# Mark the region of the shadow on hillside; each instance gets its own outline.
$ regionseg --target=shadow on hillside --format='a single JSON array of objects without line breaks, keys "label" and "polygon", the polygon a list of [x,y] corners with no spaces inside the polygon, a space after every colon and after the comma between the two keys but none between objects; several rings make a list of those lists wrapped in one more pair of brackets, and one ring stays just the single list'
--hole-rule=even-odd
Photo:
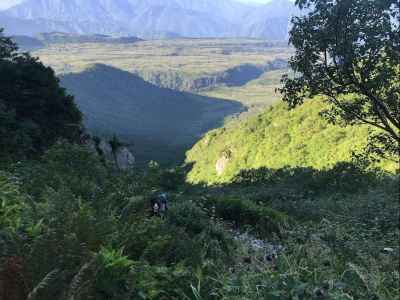
[{"label": "shadow on hillside", "polygon": [[[268,207],[287,214],[298,219],[311,220],[321,220],[329,214],[347,215],[374,221],[383,211],[398,211],[399,207],[399,183],[400,177],[379,169],[367,169],[348,162],[340,162],[329,169],[319,170],[308,167],[288,167],[276,169],[261,168],[257,169],[243,170],[229,183],[212,186],[207,186],[203,183],[191,186],[193,192],[212,201],[226,201],[230,199],[248,202],[264,207]],[[185,171],[189,172],[193,165],[188,165]],[[397,217],[393,215],[393,223]]]},{"label": "shadow on hillside", "polygon": [[[234,177],[230,183],[225,183],[206,187],[211,191],[222,192],[232,189],[255,188],[260,191],[265,190],[271,192],[275,189],[281,191],[285,191],[289,194],[294,193],[298,193],[314,195],[321,193],[337,192],[352,193],[356,193],[361,189],[373,186],[386,177],[392,177],[392,175],[380,169],[367,169],[356,165],[350,162],[339,162],[331,168],[319,170],[311,167],[285,167],[277,169],[272,169],[264,167],[256,169],[246,169],[242,170]],[[193,164],[186,166],[185,172],[189,173],[193,166]],[[207,183],[201,183],[193,186],[198,187],[205,186]]]},{"label": "shadow on hillside", "polygon": [[222,83],[229,87],[239,87],[243,86],[252,81],[259,78],[266,72],[283,69],[287,68],[287,61],[278,58],[262,66],[261,65],[243,64],[232,68],[225,71],[222,79]]},{"label": "shadow on hillside", "polygon": [[[75,100],[85,117],[85,124],[89,130],[99,135],[111,135],[115,134],[125,138],[126,143],[132,143],[136,146],[133,150],[139,159],[170,160],[175,154],[179,154],[177,162],[183,160],[185,151],[191,147],[202,135],[212,129],[222,126],[226,118],[244,111],[245,109],[241,103],[237,102],[207,97],[158,87],[145,81],[136,75],[107,65],[97,64],[80,73],[67,74],[61,77],[61,82],[70,94],[75,95]],[[152,144],[160,151],[153,151]]]}]

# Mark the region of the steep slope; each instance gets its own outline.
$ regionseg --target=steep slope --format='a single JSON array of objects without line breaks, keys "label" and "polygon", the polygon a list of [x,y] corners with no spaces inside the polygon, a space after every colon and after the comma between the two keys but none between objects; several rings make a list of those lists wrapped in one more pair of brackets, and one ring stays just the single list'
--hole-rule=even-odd
[{"label": "steep slope", "polygon": [[95,22],[101,22],[111,18],[114,19],[118,17],[128,17],[132,15],[131,6],[124,0],[44,0],[28,0],[20,4],[7,10],[8,14],[15,17],[26,19],[34,19],[41,18],[51,20],[78,22],[80,21]]},{"label": "steep slope", "polygon": [[[72,33],[91,34],[95,33],[119,35],[138,35],[142,37],[173,36],[200,37],[231,37],[246,36],[282,40],[286,38],[289,20],[294,11],[294,4],[288,0],[276,0],[264,6],[256,6],[249,4],[245,4],[232,0],[129,0],[25,0],[24,2],[12,7],[5,11],[7,15],[21,21],[30,20],[43,21],[47,22],[47,32],[56,30]],[[60,23],[64,23],[63,29],[59,27]],[[57,27],[53,22],[59,23]]]},{"label": "steep slope", "polygon": [[228,36],[230,35],[229,30],[231,24],[228,23],[222,19],[215,18],[206,13],[198,11],[189,11],[180,7],[168,6],[154,6],[149,8],[135,18],[129,23],[129,27],[139,36],[143,36],[145,37],[151,35],[155,32],[170,32],[179,33],[179,35],[189,37],[217,37]]},{"label": "steep slope", "polygon": [[287,39],[290,26],[291,17],[300,13],[300,11],[294,6],[292,2],[284,0],[276,0],[268,3],[255,9],[250,10],[243,18],[243,26],[240,27],[239,36],[253,37],[257,38],[261,37],[266,39],[277,40]]},{"label": "steep slope", "polygon": [[[187,162],[193,164],[193,168],[188,177],[191,182],[206,182],[210,183],[229,182],[242,169],[257,169],[263,167],[277,169],[285,166],[296,167],[312,167],[317,169],[328,168],[340,161],[350,161],[352,152],[362,148],[366,144],[368,127],[351,127],[343,128],[328,124],[318,113],[326,107],[321,100],[313,100],[290,112],[283,103],[272,106],[260,115],[227,127],[209,132],[187,154]],[[394,169],[394,165],[384,164],[385,168]]]},{"label": "steep slope", "polygon": [[[85,124],[91,131],[101,135],[111,135],[115,134],[124,137],[126,141],[135,143],[135,146],[146,140],[147,145],[150,141],[158,145],[162,144],[170,146],[187,146],[192,144],[204,133],[223,124],[225,118],[244,109],[238,102],[222,100],[185,93],[157,87],[130,73],[111,67],[103,65],[96,65],[81,73],[64,75],[61,79],[62,85],[67,88],[68,92],[75,95],[75,100],[85,117]],[[169,150],[162,149],[161,154]]]},{"label": "steep slope", "polygon": [[[105,34],[128,35],[129,31],[122,23],[117,20],[120,18],[127,18],[132,15],[131,6],[126,4],[126,0],[103,0],[99,1],[95,0],[27,0],[3,12],[9,16],[23,23],[24,21],[29,20],[39,22],[44,28],[39,32],[47,32],[58,31],[71,33],[88,34],[98,33],[99,34]],[[16,22],[14,27],[10,29],[13,34],[15,30],[19,30],[19,23]]]}]

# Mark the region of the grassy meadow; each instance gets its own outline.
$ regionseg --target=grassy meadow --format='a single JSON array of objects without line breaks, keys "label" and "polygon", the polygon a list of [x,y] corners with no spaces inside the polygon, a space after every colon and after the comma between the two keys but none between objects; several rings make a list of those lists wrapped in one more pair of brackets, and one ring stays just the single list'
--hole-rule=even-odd
[{"label": "grassy meadow", "polygon": [[211,89],[211,90],[202,92],[201,94],[207,96],[222,99],[238,101],[247,107],[247,111],[240,115],[242,118],[262,112],[265,108],[265,107],[273,104],[280,100],[280,94],[275,90],[280,87],[280,82],[282,75],[288,72],[287,68],[281,70],[277,70],[266,72],[259,78],[248,82],[246,85],[238,87],[228,87],[224,86]]},{"label": "grassy meadow", "polygon": [[84,43],[52,44],[47,47],[32,53],[37,56],[46,64],[51,66],[58,74],[83,71],[88,65],[97,64],[106,64],[129,72],[162,72],[171,71],[178,72],[186,76],[198,77],[207,74],[212,74],[223,71],[241,64],[263,64],[277,58],[287,59],[292,51],[283,45],[276,46],[263,40],[243,39],[178,39],[176,40],[165,40],[143,41],[132,44],[106,44]]}]

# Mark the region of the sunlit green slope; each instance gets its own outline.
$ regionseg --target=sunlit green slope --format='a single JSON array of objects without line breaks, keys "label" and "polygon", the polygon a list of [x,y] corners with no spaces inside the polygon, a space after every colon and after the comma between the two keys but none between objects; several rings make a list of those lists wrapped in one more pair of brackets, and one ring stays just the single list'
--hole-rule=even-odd
[{"label": "sunlit green slope", "polygon": [[293,166],[312,167],[317,169],[328,168],[337,162],[350,160],[352,151],[363,148],[366,143],[368,127],[351,127],[343,128],[329,124],[318,114],[326,107],[322,100],[312,100],[293,110],[289,111],[284,103],[279,103],[269,108],[262,114],[237,123],[232,126],[211,131],[202,138],[187,154],[187,162],[193,163],[193,168],[188,177],[190,182],[205,182],[210,183],[227,182],[242,169],[256,169],[261,167],[276,168],[287,166]]}]

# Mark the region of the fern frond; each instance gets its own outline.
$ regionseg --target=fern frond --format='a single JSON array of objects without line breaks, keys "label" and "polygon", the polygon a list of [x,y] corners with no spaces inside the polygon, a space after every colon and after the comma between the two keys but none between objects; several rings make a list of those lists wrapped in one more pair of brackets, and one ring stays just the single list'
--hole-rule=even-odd
[{"label": "fern frond", "polygon": [[74,277],[71,282],[67,295],[67,299],[70,300],[74,300],[76,295],[77,295],[82,288],[82,287],[86,285],[87,284],[83,281],[85,276],[95,262],[95,258],[92,259],[92,260],[86,263],[81,267],[79,271]]},{"label": "fern frond", "polygon": [[33,300],[37,299],[37,297],[40,291],[49,287],[54,280],[56,279],[58,274],[59,274],[60,270],[56,269],[47,274],[36,286],[29,294],[27,298],[27,300]]},{"label": "fern frond", "polygon": [[349,263],[348,265],[353,272],[358,276],[363,283],[366,289],[370,292],[371,292],[371,281],[368,272],[361,267],[352,263]]}]

